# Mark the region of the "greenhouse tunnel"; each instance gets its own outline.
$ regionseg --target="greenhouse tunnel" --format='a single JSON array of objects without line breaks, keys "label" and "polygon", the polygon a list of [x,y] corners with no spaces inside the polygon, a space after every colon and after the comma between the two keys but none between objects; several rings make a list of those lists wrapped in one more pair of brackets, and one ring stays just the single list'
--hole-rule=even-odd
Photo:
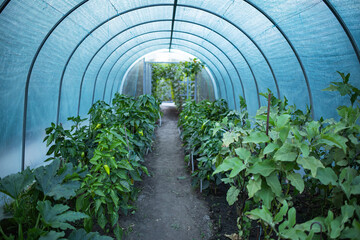
[{"label": "greenhouse tunnel", "polygon": [[213,87],[216,91],[215,96],[225,99],[231,109],[240,109],[239,95],[245,98],[250,115],[254,116],[259,107],[266,105],[266,99],[259,95],[269,89],[278,97],[287,99],[301,109],[311,104],[314,119],[336,117],[336,108],[346,101],[335,93],[323,91],[331,82],[339,79],[338,71],[351,74],[351,83],[360,88],[360,1],[356,0],[250,0],[226,0],[222,1],[208,0],[133,0],[66,0],[62,1],[46,0],[1,0],[0,5],[0,108],[1,112],[0,155],[0,177],[42,164],[47,150],[43,139],[45,135],[44,129],[52,123],[66,124],[68,117],[78,115],[85,117],[93,102],[104,100],[109,103],[116,92],[121,92],[123,80],[135,62],[147,54],[162,49],[183,51],[199,58],[207,67],[213,78]]}]

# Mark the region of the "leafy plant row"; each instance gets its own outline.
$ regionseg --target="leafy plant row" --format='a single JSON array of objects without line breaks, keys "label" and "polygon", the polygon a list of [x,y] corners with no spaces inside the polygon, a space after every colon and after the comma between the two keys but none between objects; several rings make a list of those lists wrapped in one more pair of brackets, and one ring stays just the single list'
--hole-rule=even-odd
[{"label": "leafy plant row", "polygon": [[[311,119],[309,109],[304,113],[294,106],[289,106],[286,99],[280,100],[272,96],[271,92],[262,95],[269,100],[269,108],[263,107],[258,110],[254,119],[248,119],[244,103],[240,112],[230,112],[221,120],[213,122],[196,116],[204,106],[193,103],[186,103],[197,111],[193,111],[186,107],[181,115],[180,123],[183,129],[183,138],[186,145],[193,148],[199,168],[192,174],[204,183],[206,174],[207,181],[217,183],[222,182],[230,186],[226,197],[230,205],[236,204],[238,216],[239,237],[248,239],[253,219],[260,224],[265,239],[320,239],[326,236],[327,239],[358,239],[360,232],[360,176],[359,172],[360,160],[360,130],[359,121],[360,115],[359,90],[349,83],[349,75],[340,74],[343,82],[335,82],[325,90],[339,91],[342,96],[348,95],[351,105],[338,107],[339,121],[332,119],[322,119],[315,121]],[[199,135],[202,140],[194,145],[191,136]],[[194,122],[198,128],[190,126]]]},{"label": "leafy plant row", "polygon": [[[92,230],[95,223],[106,232],[113,232],[117,239],[121,239],[123,232],[118,223],[119,211],[126,214],[133,209],[132,203],[135,199],[138,191],[134,186],[134,182],[141,181],[143,174],[149,174],[143,163],[143,157],[151,147],[155,127],[160,114],[159,102],[153,97],[145,95],[135,98],[116,94],[111,106],[102,101],[96,102],[89,111],[89,120],[78,117],[68,118],[74,124],[67,130],[61,125],[52,124],[46,131],[47,135],[44,140],[49,148],[47,161],[52,161],[47,165],[33,170],[27,169],[22,172],[10,175],[0,180],[0,190],[13,200],[6,204],[4,213],[0,214],[1,219],[0,234],[4,239],[62,239],[66,234],[69,239],[112,239],[101,236],[97,233],[87,233]],[[81,227],[85,229],[74,230]]]}]

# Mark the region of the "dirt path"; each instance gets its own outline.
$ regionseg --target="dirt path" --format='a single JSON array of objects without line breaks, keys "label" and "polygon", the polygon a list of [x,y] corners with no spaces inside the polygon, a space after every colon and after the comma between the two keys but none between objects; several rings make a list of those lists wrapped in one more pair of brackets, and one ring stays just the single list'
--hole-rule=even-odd
[{"label": "dirt path", "polygon": [[156,130],[156,139],[153,148],[153,152],[146,156],[145,160],[148,168],[152,176],[145,178],[140,187],[142,190],[136,203],[137,209],[134,215],[128,216],[121,221],[121,225],[126,228],[127,235],[125,237],[126,240],[205,240],[211,238],[211,223],[209,215],[209,210],[206,204],[192,188],[190,176],[186,169],[184,161],[184,154],[178,132],[177,125],[177,113],[175,107],[168,104],[162,106],[162,110],[164,114],[161,127]]}]

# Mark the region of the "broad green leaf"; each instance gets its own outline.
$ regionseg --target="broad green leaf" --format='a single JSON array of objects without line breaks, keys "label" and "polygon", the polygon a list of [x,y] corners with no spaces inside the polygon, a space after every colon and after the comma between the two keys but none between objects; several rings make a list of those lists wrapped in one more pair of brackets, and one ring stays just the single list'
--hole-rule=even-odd
[{"label": "broad green leaf", "polygon": [[261,177],[259,177],[255,180],[256,179],[250,179],[246,187],[247,187],[249,198],[252,198],[256,192],[260,190],[261,188],[261,184],[262,182]]},{"label": "broad green leaf", "polygon": [[68,240],[104,240],[113,240],[113,238],[106,236],[102,236],[97,232],[92,232],[88,233],[83,229],[77,229],[79,230],[75,230],[69,235]]},{"label": "broad green leaf", "polygon": [[333,170],[333,169],[328,167],[326,168],[319,168],[317,169],[317,173],[316,178],[319,179],[322,184],[327,185],[331,184],[336,187],[338,178],[336,174]]},{"label": "broad green leaf", "polygon": [[290,162],[295,161],[296,158],[298,154],[294,151],[294,147],[290,144],[289,143],[285,143],[274,155],[274,159],[277,161],[286,161]]},{"label": "broad green leaf", "polygon": [[300,148],[301,151],[304,157],[308,157],[310,152],[309,146],[305,143],[301,143]]},{"label": "broad green leaf", "polygon": [[292,208],[290,208],[288,212],[288,216],[289,228],[292,228],[296,223],[296,210],[293,206]]},{"label": "broad green leaf", "polygon": [[284,127],[280,130],[279,135],[279,136],[282,142],[285,143],[288,138],[289,133],[290,131],[290,127]]},{"label": "broad green leaf", "polygon": [[261,162],[257,162],[252,166],[248,169],[248,172],[254,174],[259,174],[265,177],[269,176],[271,173],[277,169],[277,167],[274,161],[270,160],[265,160]]},{"label": "broad green leaf", "polygon": [[34,173],[39,185],[39,189],[47,196],[53,196],[57,200],[63,197],[67,199],[76,195],[76,191],[80,188],[80,183],[77,181],[71,181],[64,183],[63,182],[66,176],[70,174],[70,175],[76,172],[76,170],[70,163],[66,165],[61,175],[56,175],[59,169],[60,163],[60,159],[54,159],[52,163],[46,166],[38,167],[40,168],[35,169]]},{"label": "broad green leaf", "polygon": [[339,135],[330,133],[331,134],[322,134],[317,142],[317,144],[326,144],[330,146],[334,146],[342,149],[346,153],[347,146],[346,143],[348,140],[348,139]]},{"label": "broad green leaf", "polygon": [[65,236],[65,232],[61,232],[52,231],[48,232],[45,236],[42,236],[38,239],[41,240],[56,240],[60,238]]},{"label": "broad green leaf", "polygon": [[313,122],[308,123],[306,127],[307,132],[307,136],[310,140],[316,136],[320,134],[319,133],[320,123],[316,121],[311,121]]},{"label": "broad green leaf", "polygon": [[292,186],[293,185],[301,194],[303,192],[304,188],[304,181],[299,173],[289,173],[287,174],[287,178],[290,182]]},{"label": "broad green leaf", "polygon": [[264,221],[266,223],[271,226],[275,226],[274,225],[271,213],[270,212],[264,205],[262,209],[257,208],[249,212],[246,212],[245,215],[249,218],[253,220],[257,220],[260,219]]},{"label": "broad green leaf", "polygon": [[66,199],[70,199],[72,197],[76,196],[76,190],[78,190],[80,188],[81,184],[79,181],[71,181],[57,185],[55,185],[47,195],[50,196],[52,196],[57,200],[63,197]]},{"label": "broad green leaf", "polygon": [[303,166],[304,170],[305,169],[311,170],[312,176],[315,177],[316,177],[317,173],[317,169],[320,168],[324,168],[324,167],[320,160],[319,160],[312,156],[308,157],[299,157],[296,162]]},{"label": "broad green leaf", "polygon": [[280,115],[276,120],[276,125],[279,129],[280,128],[286,125],[289,121],[291,116],[288,114],[282,114],[284,115]]},{"label": "broad green leaf", "polygon": [[341,221],[341,216],[340,216],[336,218],[332,221],[331,220],[330,226],[331,230],[330,235],[331,239],[337,239],[340,235],[342,230]]},{"label": "broad green leaf", "polygon": [[360,235],[360,222],[359,222],[355,219],[354,218],[351,229],[348,227],[344,229],[344,230],[341,234],[341,239],[358,239],[358,238]]},{"label": "broad green leaf", "polygon": [[347,221],[353,217],[355,211],[355,207],[351,205],[346,204],[341,207],[341,215],[342,219],[341,224],[344,225]]},{"label": "broad green leaf", "polygon": [[26,168],[23,172],[21,172],[9,175],[2,179],[0,179],[0,192],[2,192],[14,199],[17,199],[22,192],[26,190],[28,186],[34,182],[34,176],[30,169]]},{"label": "broad green leaf", "polygon": [[219,165],[214,172],[213,175],[218,173],[221,172],[225,172],[231,170],[232,170],[231,175],[235,176],[246,167],[240,159],[236,157],[230,158],[232,157],[229,157],[225,159],[222,164]]},{"label": "broad green leaf", "polygon": [[238,196],[240,192],[241,191],[234,186],[231,186],[228,191],[227,194],[226,199],[228,203],[230,206],[234,204],[238,199]]},{"label": "broad green leaf", "polygon": [[271,189],[271,188],[264,184],[263,184],[260,190],[255,193],[255,196],[260,198],[262,200],[263,206],[265,206],[270,209],[271,208],[271,204],[275,196]]},{"label": "broad green leaf", "polygon": [[243,160],[248,160],[246,159],[250,158],[251,154],[252,153],[248,150],[244,148],[239,148],[235,149],[235,151],[238,157]]},{"label": "broad green leaf", "polygon": [[271,188],[275,195],[279,197],[282,195],[282,190],[281,185],[278,178],[277,174],[274,172],[267,177],[266,178],[267,185]]},{"label": "broad green leaf", "polygon": [[239,136],[240,135],[235,132],[225,132],[223,135],[223,144],[226,148],[227,147],[232,143],[236,141]]},{"label": "broad green leaf", "polygon": [[67,211],[70,207],[66,205],[58,204],[57,204],[53,206],[52,205],[50,201],[46,200],[47,201],[41,202],[39,201],[37,204],[37,208],[39,211],[43,220],[46,224],[51,226],[53,228],[59,228],[63,230],[70,229],[75,229],[74,227],[67,223],[68,222],[73,222],[88,217],[86,214],[78,212],[71,211]]},{"label": "broad green leaf", "polygon": [[269,137],[263,132],[255,131],[257,132],[251,132],[250,135],[244,138],[243,143],[257,143],[255,144],[261,143],[265,143],[270,141]]},{"label": "broad green leaf", "polygon": [[275,223],[279,223],[283,221],[283,218],[286,214],[288,210],[288,205],[286,201],[285,202],[284,200],[283,205],[280,209],[278,213],[275,215],[274,220]]},{"label": "broad green leaf", "polygon": [[264,149],[263,154],[265,155],[271,153],[275,150],[279,148],[279,146],[277,144],[273,143],[269,143]]}]

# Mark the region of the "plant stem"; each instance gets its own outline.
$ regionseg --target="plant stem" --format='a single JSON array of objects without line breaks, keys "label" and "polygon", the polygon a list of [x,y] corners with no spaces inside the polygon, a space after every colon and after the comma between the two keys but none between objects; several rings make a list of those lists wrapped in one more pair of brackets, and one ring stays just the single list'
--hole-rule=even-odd
[{"label": "plant stem", "polygon": [[[35,228],[38,228],[39,223],[40,219],[40,214],[39,212],[36,223]],[[44,197],[42,201],[45,201],[46,197],[46,195],[44,195]]]},{"label": "plant stem", "polygon": [[0,224],[0,232],[1,234],[4,238],[6,240],[10,239],[3,231],[3,230]]}]

